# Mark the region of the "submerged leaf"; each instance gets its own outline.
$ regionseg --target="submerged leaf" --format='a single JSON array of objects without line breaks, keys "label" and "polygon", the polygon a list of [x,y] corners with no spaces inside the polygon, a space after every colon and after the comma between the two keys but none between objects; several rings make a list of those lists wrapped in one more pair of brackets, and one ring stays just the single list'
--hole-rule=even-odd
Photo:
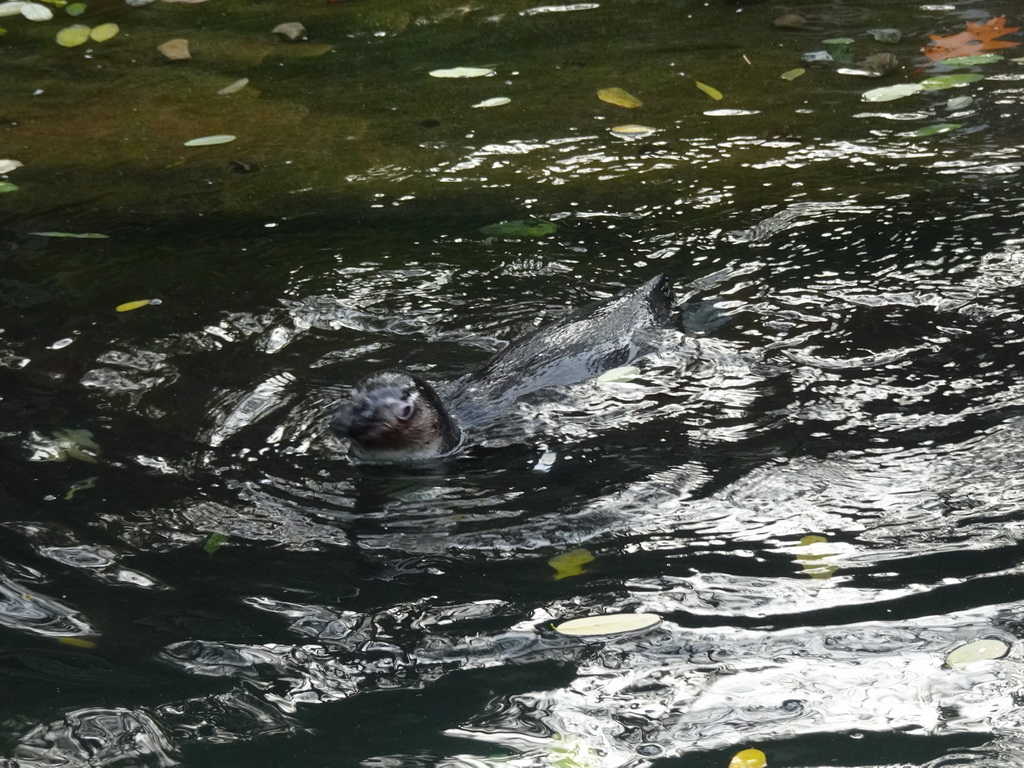
[{"label": "submerged leaf", "polygon": [[543,237],[554,233],[557,229],[557,225],[550,221],[534,219],[528,220],[513,220],[500,222],[482,227],[478,231],[487,236],[514,239],[528,237]]},{"label": "submerged leaf", "polygon": [[628,382],[640,375],[641,370],[635,366],[624,366],[615,368],[609,370],[597,377],[596,383],[601,384],[617,382]]},{"label": "submerged leaf", "polygon": [[473,105],[473,108],[491,108],[505,105],[510,103],[512,99],[505,97],[493,97],[495,98],[490,98]]},{"label": "submerged leaf", "polygon": [[495,70],[490,68],[474,67],[455,67],[453,68],[439,69],[429,72],[429,75],[436,78],[441,78],[458,79],[491,76],[495,74]]},{"label": "submerged leaf", "polygon": [[806,70],[802,68],[795,68],[787,71],[780,75],[781,79],[791,81],[805,74]]},{"label": "submerged leaf", "polygon": [[229,95],[238,92],[247,86],[249,82],[249,78],[241,78],[226,86],[217,91],[217,95]]},{"label": "submerged leaf", "polygon": [[826,579],[832,577],[839,568],[832,561],[834,554],[829,548],[820,546],[828,543],[825,537],[814,535],[807,535],[800,540],[801,551],[797,552],[796,559],[809,577],[816,579]]},{"label": "submerged leaf", "polygon": [[0,181],[0,194],[13,192],[18,190],[21,188],[19,186],[11,182],[5,181]]},{"label": "submerged leaf", "polygon": [[97,643],[93,641],[77,637],[61,637],[57,639],[59,643],[70,646],[79,648],[90,649],[97,647]]},{"label": "submerged leaf", "polygon": [[179,38],[166,41],[157,46],[157,50],[167,59],[173,61],[187,60],[191,58],[188,40]]},{"label": "submerged leaf", "polygon": [[65,11],[69,16],[76,17],[82,15],[87,9],[87,4],[80,2],[72,2],[65,7]]},{"label": "submerged leaf", "polygon": [[997,54],[977,54],[975,55],[968,55],[949,58],[942,61],[943,65],[948,66],[968,66],[988,64],[1004,60],[1004,56]]},{"label": "submerged leaf", "polygon": [[623,89],[616,87],[604,88],[597,91],[598,98],[604,102],[630,109],[641,106],[643,102]]},{"label": "submerged leaf", "polygon": [[870,102],[884,102],[896,100],[902,98],[919,93],[925,89],[921,84],[912,83],[905,83],[882,87],[870,90],[861,95],[862,100]]},{"label": "submerged leaf", "polygon": [[109,235],[98,233],[74,233],[54,231],[43,231],[41,232],[31,232],[27,234],[31,235],[58,238],[89,239],[108,239]]},{"label": "submerged leaf", "polygon": [[954,111],[966,108],[972,104],[974,100],[972,96],[956,96],[947,100],[946,107],[949,110]]},{"label": "submerged leaf", "polygon": [[190,147],[211,146],[229,143],[235,141],[237,137],[233,135],[222,134],[224,135],[214,135],[201,137],[184,142],[184,146]]},{"label": "submerged leaf", "polygon": [[229,540],[229,536],[223,533],[217,532],[213,532],[207,539],[203,546],[204,551],[211,555],[225,543]]},{"label": "submerged leaf", "polygon": [[953,131],[959,129],[963,125],[958,123],[942,123],[921,128],[913,132],[911,136],[923,137]]},{"label": "submerged leaf", "polygon": [[699,81],[695,81],[696,87],[714,100],[720,100],[724,98],[723,94],[715,88]]},{"label": "submerged leaf", "polygon": [[81,490],[90,489],[95,487],[95,483],[98,478],[99,477],[93,476],[73,484],[65,496],[65,500],[72,500],[77,491]]},{"label": "submerged leaf", "polygon": [[556,627],[556,631],[563,634],[583,637],[609,635],[642,631],[652,628],[661,622],[660,617],[655,614],[622,613],[599,616],[593,616],[566,621]]},{"label": "submerged leaf", "polygon": [[962,73],[958,74],[953,74],[941,75],[928,78],[922,81],[921,85],[924,90],[941,90],[959,87],[984,79],[984,75],[973,73]]},{"label": "submerged leaf", "polygon": [[118,25],[113,23],[107,23],[96,26],[90,30],[90,37],[93,41],[101,43],[111,39],[117,35],[120,31]]},{"label": "submerged leaf", "polygon": [[585,549],[576,549],[551,557],[547,563],[556,571],[552,579],[557,580],[584,574],[583,566],[594,561],[592,553]]},{"label": "submerged leaf", "polygon": [[85,25],[73,25],[60,30],[57,34],[55,39],[58,44],[64,47],[75,47],[83,44],[89,40],[91,29]]}]

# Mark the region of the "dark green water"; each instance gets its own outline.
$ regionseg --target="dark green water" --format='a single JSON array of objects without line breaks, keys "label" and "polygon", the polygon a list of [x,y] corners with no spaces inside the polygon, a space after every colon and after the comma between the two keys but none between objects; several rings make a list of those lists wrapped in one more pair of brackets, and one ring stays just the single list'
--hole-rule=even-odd
[{"label": "dark green water", "polygon": [[[763,749],[771,766],[1021,766],[1024,444],[1021,66],[1011,58],[962,70],[987,76],[973,85],[874,104],[860,99],[867,89],[951,71],[920,54],[929,37],[1020,11],[1013,3],[599,3],[552,7],[517,3],[210,3],[93,6],[78,20],[3,18],[0,156],[25,164],[3,177],[20,188],[0,195],[0,670],[0,753],[8,766],[324,765],[390,767],[724,768],[741,748]],[[624,383],[575,385],[519,405],[463,455],[442,467],[355,466],[325,426],[350,384],[378,368],[403,367],[440,382],[470,371],[524,331],[663,271],[697,313]],[[778,77],[829,38],[850,36],[852,58],[891,51],[903,69],[879,80],[840,75],[835,64],[815,64],[792,83]],[[579,640],[551,631],[563,619],[622,612],[657,613],[662,624],[643,635]],[[70,22],[120,24],[114,40],[63,50],[52,37]],[[486,237],[480,227],[531,216],[557,224],[554,235],[517,241]],[[947,665],[949,652],[979,639],[1007,646],[1006,657]],[[579,575],[557,580],[549,559],[580,548],[594,556]],[[153,49],[172,36],[191,40],[193,59],[168,64]],[[448,66],[491,66],[493,77],[442,81],[427,73]],[[644,100],[635,111],[598,101],[596,89],[616,86]],[[306,23],[308,42],[277,43],[268,30],[291,19]],[[805,31],[778,31],[771,21],[787,10],[807,17]],[[226,132],[232,143],[186,149],[185,140]],[[607,130],[625,123],[657,129],[632,141]],[[899,27],[903,42],[876,43],[866,30]],[[910,133],[949,121],[961,127],[932,137]],[[87,240],[39,236],[52,231],[108,235]],[[243,76],[250,85],[227,97],[216,91]],[[126,313],[114,307],[141,298],[161,301]],[[950,111],[948,98],[967,95],[974,102]],[[695,80],[726,94],[713,102]],[[501,95],[509,105],[473,108]]]}]

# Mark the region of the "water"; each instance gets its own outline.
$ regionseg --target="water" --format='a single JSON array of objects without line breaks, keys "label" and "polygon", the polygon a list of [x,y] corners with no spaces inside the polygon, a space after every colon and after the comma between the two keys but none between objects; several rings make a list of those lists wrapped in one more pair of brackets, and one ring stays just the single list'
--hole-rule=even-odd
[{"label": "water", "polygon": [[[859,101],[876,84],[919,79],[924,38],[1019,10],[1007,4],[830,3],[800,8],[813,25],[805,33],[775,30],[776,7],[643,3],[538,10],[526,4],[332,4],[301,9],[309,44],[273,44],[265,32],[297,11],[272,3],[240,10],[166,4],[91,9],[86,22],[118,21],[124,34],[100,47],[54,52],[50,36],[61,24],[6,19],[4,65],[13,82],[3,154],[26,164],[9,175],[0,252],[0,676],[0,752],[11,766],[267,765],[616,767],[725,766],[741,748],[762,748],[771,765],[1021,765],[1022,610],[1023,265],[1019,63],[987,64],[980,84],[879,105]],[[587,302],[639,284],[664,271],[689,305],[684,333],[667,333],[632,381],[570,386],[517,405],[455,462],[418,468],[354,466],[324,426],[349,384],[375,369],[402,366],[443,384],[482,364],[510,340]],[[903,58],[904,71],[886,81],[846,78],[821,65],[791,83],[776,78],[829,37],[850,35],[858,57],[885,49]],[[659,614],[662,624],[643,635],[578,640],[552,630],[563,619],[632,611]],[[554,236],[516,241],[485,238],[480,226],[535,216],[558,224]],[[1008,645],[1006,657],[949,667],[948,653],[979,638]],[[187,35],[197,56],[180,67],[146,57],[155,43]],[[453,65],[495,66],[495,77],[443,83],[425,73]],[[557,579],[548,559],[581,548],[594,556],[579,575]],[[597,101],[595,89],[617,85],[645,100],[634,113]],[[236,143],[188,154],[180,142],[209,133],[237,133]],[[645,139],[618,140],[606,128],[631,121],[659,129]],[[905,32],[896,47],[871,43],[865,30],[888,25]],[[927,138],[907,133],[949,119],[963,128]],[[45,239],[38,231],[101,232],[110,239]],[[241,75],[252,81],[234,100],[214,92]],[[950,118],[945,99],[968,92],[976,102]],[[695,78],[727,94],[717,105],[693,86]],[[118,314],[116,305],[146,297],[161,303]],[[473,110],[472,103],[506,94],[508,106]],[[754,115],[705,115],[723,107]]]}]

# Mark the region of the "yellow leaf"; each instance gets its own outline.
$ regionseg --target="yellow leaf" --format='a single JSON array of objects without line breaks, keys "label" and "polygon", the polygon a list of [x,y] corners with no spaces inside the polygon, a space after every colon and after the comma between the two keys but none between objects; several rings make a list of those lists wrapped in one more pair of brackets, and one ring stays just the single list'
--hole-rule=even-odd
[{"label": "yellow leaf", "polygon": [[604,88],[597,91],[598,98],[608,103],[631,109],[641,106],[643,102],[639,99],[633,96],[621,88],[614,87],[612,88]]},{"label": "yellow leaf", "polygon": [[97,476],[93,476],[81,481],[77,482],[72,485],[65,496],[65,500],[71,500],[74,496],[76,492],[80,490],[91,489],[95,487],[95,483],[98,478]]},{"label": "yellow leaf", "polygon": [[56,42],[63,47],[75,47],[88,41],[91,32],[90,27],[83,25],[72,25],[59,31],[56,36]]},{"label": "yellow leaf", "polygon": [[761,750],[750,748],[741,751],[734,755],[729,764],[729,768],[766,768],[767,765],[766,756]]},{"label": "yellow leaf", "polygon": [[94,642],[86,639],[74,637],[60,637],[57,642],[67,645],[82,648],[96,648],[98,645]]},{"label": "yellow leaf", "polygon": [[92,28],[89,35],[92,40],[96,42],[101,43],[111,39],[119,33],[119,28],[117,24],[111,23],[105,23]]},{"label": "yellow leaf", "polygon": [[720,100],[724,98],[723,94],[713,87],[696,80],[695,83],[696,87],[713,99],[716,100]]},{"label": "yellow leaf", "polygon": [[138,309],[151,304],[151,299],[144,299],[142,300],[136,300],[120,304],[114,309],[118,312],[126,312]]},{"label": "yellow leaf", "polygon": [[797,553],[796,558],[808,576],[815,579],[826,579],[832,577],[839,568],[831,561],[835,554],[818,545],[827,544],[827,539],[821,536],[809,535],[802,538],[799,543],[801,547],[809,551]]},{"label": "yellow leaf", "polygon": [[791,81],[805,74],[806,70],[802,68],[796,68],[787,71],[780,75],[781,79]]},{"label": "yellow leaf", "polygon": [[559,580],[568,577],[582,575],[584,571],[583,566],[594,561],[594,556],[586,549],[576,549],[555,556],[549,559],[548,563],[555,571],[554,580]]}]

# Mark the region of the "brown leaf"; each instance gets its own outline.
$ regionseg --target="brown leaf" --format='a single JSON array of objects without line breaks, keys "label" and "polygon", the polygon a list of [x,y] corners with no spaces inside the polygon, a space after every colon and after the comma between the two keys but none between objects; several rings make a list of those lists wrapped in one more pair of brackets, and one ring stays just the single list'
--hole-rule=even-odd
[{"label": "brown leaf", "polygon": [[934,35],[930,36],[932,43],[921,51],[932,60],[938,61],[961,56],[977,54],[986,51],[1014,47],[1020,44],[1019,42],[998,40],[1002,36],[1019,30],[1020,28],[1005,28],[1006,17],[996,17],[982,24],[967,23],[965,31],[946,37]]}]

